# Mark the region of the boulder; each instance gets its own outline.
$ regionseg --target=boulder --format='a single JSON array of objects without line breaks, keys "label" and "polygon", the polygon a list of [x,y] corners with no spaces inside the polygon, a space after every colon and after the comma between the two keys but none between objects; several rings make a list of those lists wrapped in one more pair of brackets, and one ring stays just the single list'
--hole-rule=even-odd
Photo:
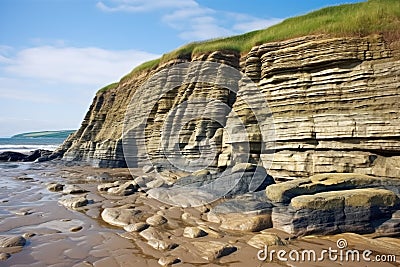
[{"label": "boulder", "polygon": [[254,171],[238,172],[232,173],[230,169],[222,173],[212,174],[205,176],[199,176],[189,175],[178,180],[172,187],[166,188],[156,188],[148,191],[149,196],[163,202],[171,205],[175,205],[183,207],[193,207],[202,206],[224,197],[224,198],[238,196],[250,192],[258,192],[263,190],[269,185],[274,183],[273,178],[266,173],[265,169],[261,167],[257,167]]},{"label": "boulder", "polygon": [[20,236],[13,236],[7,235],[4,235],[0,236],[0,248],[5,248],[14,247],[23,246],[26,244],[26,240],[24,237]]},{"label": "boulder", "polygon": [[23,160],[26,161],[39,161],[37,160],[41,158],[43,159],[38,162],[41,162],[45,161],[47,160],[43,160],[44,158],[48,158],[53,152],[52,151],[39,149],[34,151],[33,151]]},{"label": "boulder", "polygon": [[319,193],[312,195],[306,195],[293,197],[288,207],[283,206],[274,208],[272,214],[273,227],[295,235],[318,234],[327,234],[343,232],[366,233],[373,233],[377,224],[378,226],[391,217],[393,211],[399,207],[399,198],[391,190],[372,188],[367,188],[363,189],[357,189],[336,191]]},{"label": "boulder", "polygon": [[27,155],[17,152],[7,151],[5,152],[0,153],[0,161],[11,162],[24,161],[22,160],[26,159]]}]

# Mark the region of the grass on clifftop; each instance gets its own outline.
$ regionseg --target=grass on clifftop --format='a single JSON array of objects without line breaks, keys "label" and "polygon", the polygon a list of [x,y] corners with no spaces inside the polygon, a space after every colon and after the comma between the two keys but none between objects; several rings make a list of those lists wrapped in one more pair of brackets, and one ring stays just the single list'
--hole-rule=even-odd
[{"label": "grass on clifftop", "polygon": [[[243,53],[249,52],[252,47],[263,43],[283,40],[302,36],[318,34],[325,34],[335,36],[365,36],[376,33],[382,33],[389,41],[399,39],[400,35],[400,0],[368,0],[370,1],[354,4],[348,4],[324,8],[304,15],[287,19],[280,23],[266,29],[254,31],[240,35],[201,42],[196,42],[190,43],[162,56],[161,58],[144,63],[135,68],[127,75],[120,80],[123,81],[130,78],[133,74],[147,69],[151,69],[166,61],[186,55],[192,55],[211,51],[222,50],[231,50]],[[108,89],[108,86],[100,90],[104,91]]]}]

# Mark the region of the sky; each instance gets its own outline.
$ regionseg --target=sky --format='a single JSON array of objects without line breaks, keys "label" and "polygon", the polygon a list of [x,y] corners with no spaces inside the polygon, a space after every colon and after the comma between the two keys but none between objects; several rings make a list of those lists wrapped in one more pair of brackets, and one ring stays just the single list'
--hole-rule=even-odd
[{"label": "sky", "polygon": [[268,27],[290,17],[304,14],[322,7],[346,3],[361,2],[360,0],[252,0],[248,1],[240,0],[0,0],[0,137],[8,137],[18,133],[34,131],[72,129],[78,128],[97,90],[119,79],[141,63],[156,58],[188,42],[233,35]]}]

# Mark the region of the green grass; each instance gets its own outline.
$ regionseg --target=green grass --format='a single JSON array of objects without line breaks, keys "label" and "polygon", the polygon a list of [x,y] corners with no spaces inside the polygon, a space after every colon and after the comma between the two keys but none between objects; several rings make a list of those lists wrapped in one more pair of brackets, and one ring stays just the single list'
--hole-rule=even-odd
[{"label": "green grass", "polygon": [[305,15],[287,19],[280,23],[266,29],[251,32],[240,35],[201,42],[196,42],[190,43],[162,56],[161,58],[144,63],[135,68],[121,80],[129,79],[133,75],[138,72],[149,69],[156,68],[159,64],[175,58],[218,50],[229,50],[244,53],[249,52],[253,46],[264,43],[283,40],[307,35],[324,34],[332,36],[366,36],[372,34],[381,33],[389,41],[398,40],[400,36],[400,0],[368,0],[370,1],[354,4],[349,4],[324,8]]},{"label": "green grass", "polygon": [[108,90],[113,89],[117,87],[119,83],[117,82],[113,83],[112,83],[98,90],[98,93],[104,92]]}]

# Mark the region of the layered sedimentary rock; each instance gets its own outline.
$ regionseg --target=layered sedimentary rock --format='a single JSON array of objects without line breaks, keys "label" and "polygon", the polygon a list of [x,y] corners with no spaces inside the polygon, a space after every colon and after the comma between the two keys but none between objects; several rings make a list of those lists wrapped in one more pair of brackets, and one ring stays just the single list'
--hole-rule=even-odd
[{"label": "layered sedimentary rock", "polygon": [[[201,153],[209,153],[210,161],[207,166],[221,170],[238,162],[248,161],[254,163],[261,159],[274,178],[298,178],[326,172],[343,172],[368,174],[381,177],[400,177],[400,171],[400,103],[400,63],[397,50],[391,49],[379,35],[362,38],[335,38],[324,36],[310,36],[280,42],[268,43],[253,47],[249,53],[242,55],[235,52],[219,51],[173,60],[150,70],[139,72],[121,81],[117,87],[97,94],[80,128],[61,148],[65,159],[88,161],[97,166],[112,167],[126,167],[122,145],[122,135],[125,113],[134,95],[149,78],[170,66],[180,63],[205,61],[223,63],[244,72],[259,87],[240,86],[240,82],[231,86],[239,88],[236,93],[221,87],[197,82],[191,75],[195,71],[190,69],[183,75],[186,83],[167,93],[157,100],[149,116],[143,125],[146,135],[135,140],[147,148],[136,152],[130,159],[140,167],[145,156],[158,166],[169,168],[173,167],[161,147],[163,132],[179,125],[179,120],[187,116],[199,117],[198,108],[181,109],[173,116],[169,113],[186,101],[200,97],[206,101],[217,100],[233,110],[221,109],[217,105],[207,109],[207,114],[221,123],[205,118],[196,118],[178,129],[179,135],[174,144],[179,151],[166,155],[173,158],[182,155],[197,168],[201,168],[196,160]],[[243,95],[257,102],[255,91],[261,92],[270,107],[257,111],[267,115],[272,114],[275,138],[267,139],[262,136],[271,121],[270,116],[255,121],[255,115],[243,101]],[[172,82],[177,73],[167,73],[141,93],[149,99],[157,99],[158,88]],[[242,157],[241,133],[247,136],[249,148]],[[233,120],[234,116],[239,117],[246,132],[235,131],[237,121]]]}]

